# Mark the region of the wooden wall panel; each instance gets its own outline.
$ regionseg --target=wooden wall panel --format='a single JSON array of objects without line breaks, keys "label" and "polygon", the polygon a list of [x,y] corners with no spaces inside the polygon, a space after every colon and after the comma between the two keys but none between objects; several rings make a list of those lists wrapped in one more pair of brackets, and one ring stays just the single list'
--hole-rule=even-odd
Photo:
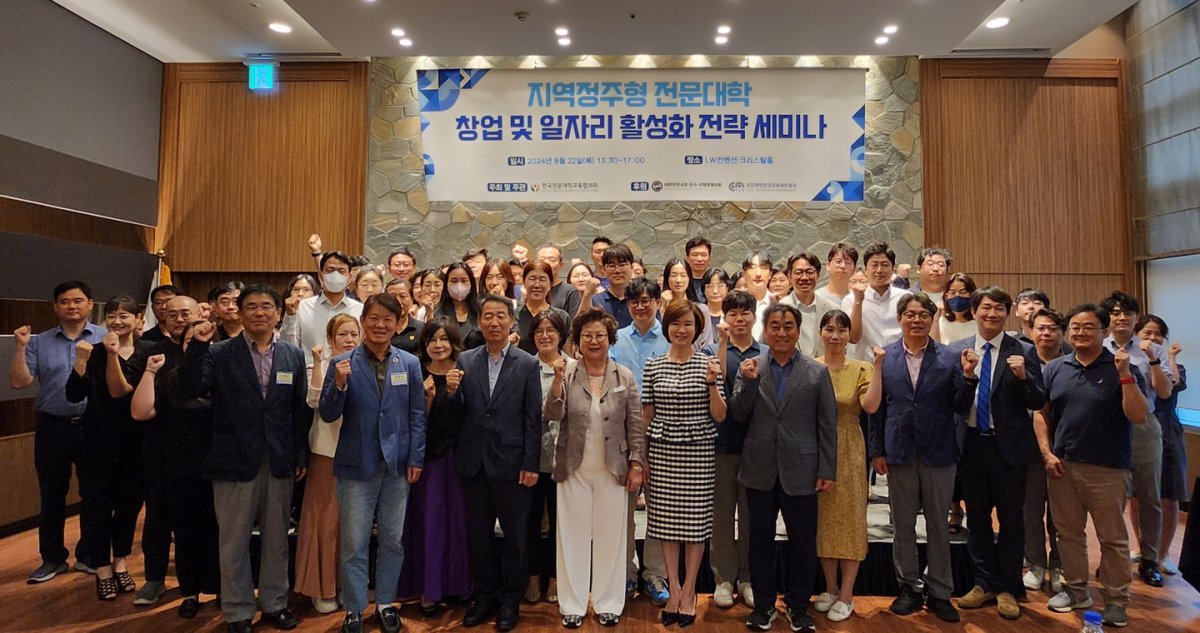
[{"label": "wooden wall panel", "polygon": [[368,64],[362,63],[282,64],[276,91],[263,94],[252,93],[246,88],[245,67],[239,64],[169,64],[165,67],[160,202],[160,245],[174,271],[285,271],[309,269],[312,262],[304,245],[309,233],[320,232],[327,244],[337,244],[346,250],[361,251],[364,237],[363,208],[366,174],[366,123]]},{"label": "wooden wall panel", "polygon": [[971,273],[980,283],[998,283],[1014,292],[1029,285],[1046,289],[1058,307],[1095,299],[1118,287],[1141,294],[1131,257],[1126,128],[1121,65],[1119,60],[923,60],[921,69],[925,158],[926,244],[943,244],[955,254],[954,270]]}]

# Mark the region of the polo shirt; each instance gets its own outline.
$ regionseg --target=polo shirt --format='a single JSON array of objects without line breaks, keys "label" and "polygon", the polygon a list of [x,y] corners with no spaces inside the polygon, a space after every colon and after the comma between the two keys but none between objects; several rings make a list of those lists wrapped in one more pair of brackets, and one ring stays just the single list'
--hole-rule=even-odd
[{"label": "polo shirt", "polygon": [[[765,350],[765,346],[757,341],[752,340],[750,345],[744,351],[740,349],[730,340],[726,345],[726,363],[723,374],[725,385],[725,393],[728,398],[732,396],[733,391],[740,364],[746,359],[760,357]],[[724,422],[717,424],[716,452],[720,454],[733,455],[741,455],[744,442],[745,427],[732,417],[732,410]],[[718,344],[714,343],[704,347],[702,351],[710,356],[718,357]]]},{"label": "polo shirt", "polygon": [[[1062,356],[1048,363],[1043,373],[1055,429],[1052,451],[1062,460],[1128,470],[1131,466],[1131,447],[1132,425],[1122,411],[1122,388],[1112,352],[1104,348],[1100,355],[1088,366],[1083,366],[1073,354]],[[1141,373],[1132,364],[1129,369],[1136,376]]]},{"label": "polo shirt", "polygon": [[420,332],[424,325],[423,322],[413,317],[409,317],[405,328],[393,336],[390,345],[419,357],[419,345],[418,340]]},{"label": "polo shirt", "polygon": [[101,342],[107,333],[106,327],[87,322],[76,339],[69,339],[60,325],[31,337],[25,351],[25,360],[30,373],[36,380],[38,388],[34,406],[37,413],[69,418],[82,416],[86,408],[86,399],[74,404],[66,399],[66,382],[75,362],[76,344],[78,340],[86,340],[94,346],[93,354],[106,354]]},{"label": "polo shirt", "polygon": [[618,328],[623,328],[632,324],[632,320],[627,303],[624,298],[618,298],[606,289],[603,293],[596,295],[591,298],[591,302],[592,306],[600,309],[612,316],[617,322]]}]

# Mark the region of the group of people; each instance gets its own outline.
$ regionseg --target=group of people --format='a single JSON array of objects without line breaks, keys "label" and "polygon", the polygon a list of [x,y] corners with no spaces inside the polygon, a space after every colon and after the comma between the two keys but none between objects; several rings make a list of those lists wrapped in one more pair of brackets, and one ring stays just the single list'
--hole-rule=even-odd
[{"label": "group of people", "polygon": [[[376,619],[384,632],[403,627],[396,603],[412,599],[431,617],[453,598],[474,598],[462,623],[515,629],[521,600],[558,602],[564,628],[580,628],[589,606],[604,627],[619,624],[627,600],[640,589],[661,609],[662,625],[687,627],[695,622],[699,569],[708,545],[718,607],[746,604],[750,629],[771,629],[779,590],[792,631],[815,630],[812,609],[835,623],[853,616],[854,581],[867,552],[868,479],[886,475],[899,594],[890,609],[903,616],[924,608],[946,622],[959,621],[958,609],[995,604],[1000,617],[1017,619],[1027,591],[1047,590],[1051,611],[1091,608],[1085,525],[1090,516],[1101,544],[1105,624],[1124,627],[1131,579],[1126,499],[1140,551],[1138,576],[1159,587],[1184,494],[1185,453],[1174,400],[1187,383],[1166,323],[1123,292],[1058,314],[1042,291],[980,287],[939,247],[920,252],[913,280],[885,243],[864,249],[840,242],[824,258],[799,252],[777,267],[767,251],[752,251],[733,275],[711,265],[712,244],[698,236],[653,279],[627,245],[596,237],[589,264],[567,262],[557,245],[514,246],[507,261],[477,250],[444,267],[419,270],[414,253],[400,247],[383,264],[329,250],[315,234],[309,241],[318,275],[299,274],[284,289],[230,282],[199,301],[170,284],[151,291],[152,327],[145,327],[139,302],[121,295],[104,304],[104,327],[91,322],[92,292],[84,281],[62,282],[52,296],[59,326],[36,335],[18,327],[10,380],[16,390],[38,384],[35,459],[41,491],[40,566],[28,580],[42,583],[68,570],[62,529],[72,463],[80,480],[81,530],[74,568],[94,574],[101,601],[133,592],[135,605],[152,605],[162,596],[172,540],[184,618],[196,617],[202,595],[217,595],[230,631],[250,631],[256,613],[279,630],[298,626],[287,599],[294,588],[321,614],[344,609],[343,632],[361,632],[373,585]],[[954,605],[949,536],[962,528],[963,503],[975,586]],[[142,503],[145,579],[139,589],[126,565]],[[786,524],[786,586],[776,586],[776,516]],[[644,503],[648,523],[641,557],[634,550],[634,512]],[[916,518],[925,516],[928,565],[918,564]],[[297,529],[294,585],[289,582],[289,528]],[[257,583],[251,572],[251,535],[260,536]]]}]

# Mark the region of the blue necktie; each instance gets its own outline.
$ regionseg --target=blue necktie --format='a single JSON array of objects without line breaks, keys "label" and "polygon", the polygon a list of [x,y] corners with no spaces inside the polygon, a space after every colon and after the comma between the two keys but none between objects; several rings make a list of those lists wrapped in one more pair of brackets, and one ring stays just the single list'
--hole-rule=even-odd
[{"label": "blue necktie", "polygon": [[980,433],[986,433],[990,431],[990,384],[992,369],[992,364],[990,352],[994,345],[987,341],[983,346],[983,356],[981,360],[976,402],[976,420],[977,428]]}]

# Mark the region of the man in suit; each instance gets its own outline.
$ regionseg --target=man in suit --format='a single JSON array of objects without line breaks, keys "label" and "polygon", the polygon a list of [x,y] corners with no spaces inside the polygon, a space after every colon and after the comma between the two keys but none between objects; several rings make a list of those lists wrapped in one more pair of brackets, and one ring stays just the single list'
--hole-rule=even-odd
[{"label": "man in suit", "polygon": [[[465,405],[464,425],[455,449],[456,468],[462,479],[468,511],[468,547],[477,599],[463,619],[464,626],[475,627],[497,612],[497,629],[508,632],[517,626],[519,597],[525,583],[528,564],[524,535],[531,502],[531,487],[537,483],[540,457],[542,400],[539,363],[535,357],[510,344],[509,334],[515,317],[511,300],[491,293],[483,298],[479,323],[486,345],[462,353],[456,367],[464,373],[460,386],[449,393]],[[502,571],[497,565],[493,547],[494,525],[498,518],[504,534]]]},{"label": "man in suit", "polygon": [[255,284],[242,291],[237,300],[244,327],[242,334],[209,346],[217,329],[210,322],[197,325],[183,362],[184,382],[192,390],[191,397],[210,396],[212,405],[212,444],[203,466],[203,476],[213,482],[214,507],[220,531],[219,544],[222,610],[231,633],[249,633],[256,606],[249,551],[251,533],[257,524],[262,538],[258,597],[265,619],[278,629],[293,630],[299,622],[287,607],[289,547],[288,534],[293,486],[306,472],[311,414],[306,404],[305,359],[300,349],[278,338],[275,330],[284,304],[278,291],[268,285]]},{"label": "man in suit", "polygon": [[[900,297],[896,310],[903,338],[883,348],[873,347],[874,355],[886,354],[883,366],[883,403],[870,420],[869,447],[876,473],[888,476],[890,508],[895,529],[894,564],[901,591],[889,608],[898,615],[909,615],[924,605],[942,621],[957,622],[961,618],[949,599],[953,589],[948,528],[945,519],[952,501],[956,468],[960,453],[955,415],[968,412],[957,400],[958,391],[965,383],[962,361],[953,349],[937,343],[929,335],[937,305],[924,292],[915,292]],[[923,510],[927,531],[928,566],[923,580],[918,562],[915,526],[917,513]],[[927,598],[923,600],[920,590],[923,584]]]},{"label": "man in suit", "polygon": [[327,422],[343,419],[334,461],[341,530],[340,559],[345,612],[342,633],[362,633],[362,613],[367,605],[369,548],[373,523],[378,515],[378,555],[375,581],[377,613],[385,633],[397,633],[403,625],[394,606],[403,560],[402,537],[410,483],[416,483],[423,467],[426,413],[422,371],[417,357],[391,346],[390,342],[400,320],[407,316],[397,299],[385,293],[370,296],[364,304],[362,323],[365,339],[360,347],[332,359],[323,384],[320,405],[320,417]]},{"label": "man in suit", "polygon": [[[970,529],[968,545],[977,585],[959,600],[960,608],[979,608],[995,600],[999,614],[1009,620],[1021,616],[1017,600],[1025,595],[1021,578],[1024,547],[1024,499],[1028,465],[1037,461],[1040,455],[1030,412],[1041,409],[1047,400],[1036,350],[1003,331],[1013,302],[1009,294],[995,285],[976,290],[971,297],[971,309],[980,334],[952,343],[951,348],[966,355],[963,364],[965,384],[959,393],[960,405],[970,407],[964,417],[965,441],[958,471]],[[999,519],[998,540],[991,529],[993,508]]]},{"label": "man in suit", "polygon": [[752,628],[769,629],[776,616],[775,558],[774,545],[777,513],[782,513],[787,528],[789,553],[787,612],[792,631],[814,631],[814,621],[806,612],[817,567],[816,544],[817,514],[817,493],[832,490],[836,473],[837,439],[837,409],[829,370],[796,349],[802,317],[798,308],[778,303],[764,309],[764,333],[769,352],[742,361],[731,401],[732,418],[746,425],[739,480],[745,487],[750,516],[750,573],[756,605],[746,624]]}]

